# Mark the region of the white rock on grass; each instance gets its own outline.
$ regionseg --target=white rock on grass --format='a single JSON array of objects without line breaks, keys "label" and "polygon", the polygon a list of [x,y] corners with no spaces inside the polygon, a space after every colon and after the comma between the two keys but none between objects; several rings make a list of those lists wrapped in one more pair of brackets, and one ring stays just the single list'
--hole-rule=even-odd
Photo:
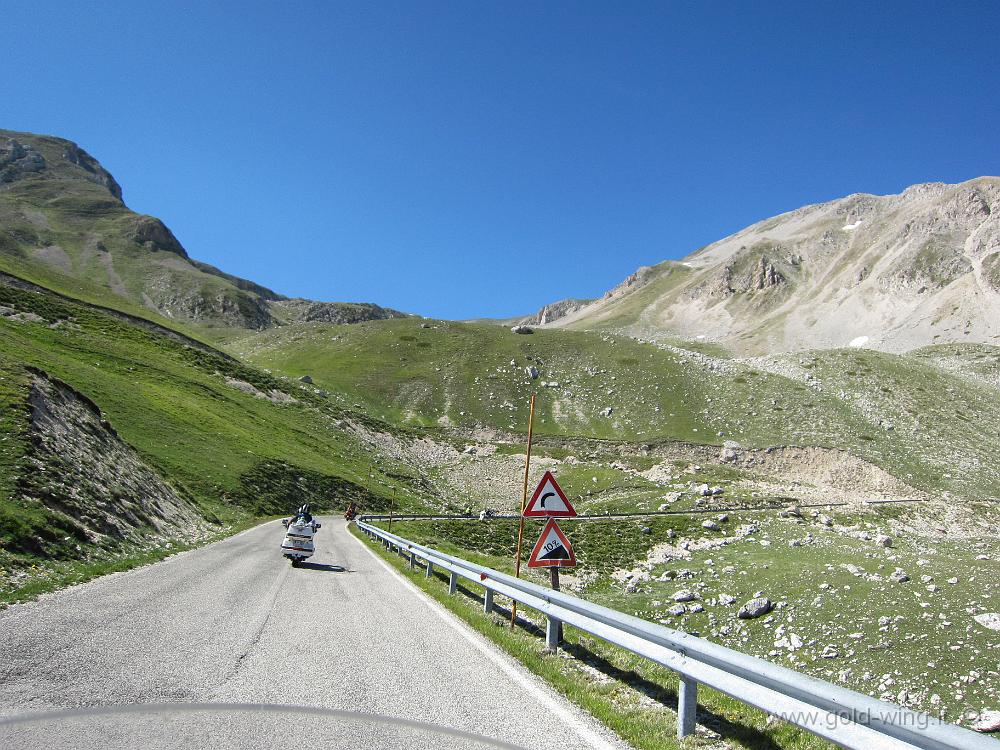
[{"label": "white rock on grass", "polygon": [[714,521],[710,520],[706,520],[701,524],[703,528],[714,531],[720,528],[718,523]]},{"label": "white rock on grass", "polygon": [[689,590],[679,590],[672,597],[675,602],[687,602],[696,600],[698,595]]},{"label": "white rock on grass", "polygon": [[883,534],[878,534],[875,539],[876,543],[882,547],[891,548],[893,545],[893,541],[891,537],[887,535]]},{"label": "white rock on grass", "polygon": [[978,720],[970,727],[974,730],[980,732],[996,732],[1000,731],[1000,711],[984,711],[978,715]]},{"label": "white rock on grass", "polygon": [[982,626],[995,631],[1000,631],[1000,613],[986,613],[974,616],[974,620]]},{"label": "white rock on grass", "polygon": [[737,614],[738,619],[753,619],[766,614],[773,609],[773,604],[767,597],[759,596],[745,603],[740,609]]}]

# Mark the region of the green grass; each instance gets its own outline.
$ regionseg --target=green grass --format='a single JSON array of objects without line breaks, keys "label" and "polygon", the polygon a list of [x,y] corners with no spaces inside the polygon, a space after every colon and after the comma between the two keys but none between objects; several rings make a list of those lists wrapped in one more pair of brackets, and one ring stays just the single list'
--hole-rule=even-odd
[{"label": "green grass", "polygon": [[[897,505],[842,512],[834,507],[826,511],[838,525],[833,530],[815,521],[779,518],[776,513],[730,513],[720,532],[703,529],[704,515],[656,517],[626,521],[561,521],[581,564],[563,578],[566,589],[589,600],[708,639],[870,695],[956,720],[969,710],[979,711],[1000,701],[1000,675],[993,655],[1000,651],[1000,635],[975,623],[971,615],[994,610],[1000,595],[1000,542],[985,537],[975,541],[930,543],[925,537],[897,537],[889,550],[872,540],[894,523],[913,523],[921,509]],[[418,521],[393,524],[393,533],[507,573],[512,573],[517,521]],[[736,609],[760,590],[781,606],[767,618],[746,622],[735,618]],[[705,611],[675,617],[667,612],[680,588],[697,592]],[[658,544],[678,550],[685,539],[692,546],[686,556],[648,558]],[[525,555],[541,530],[536,521],[526,523]],[[637,588],[626,588],[625,571],[645,571]],[[797,650],[775,643],[794,634],[804,642]],[[897,584],[888,577],[899,566],[912,580]],[[544,585],[545,576],[526,570],[525,576]],[[735,605],[722,604],[724,594],[736,598]],[[736,530],[747,523],[754,526],[741,536]],[[823,655],[828,645],[837,652],[833,657]],[[868,541],[855,534],[867,531]]]},{"label": "green grass", "polygon": [[[523,431],[526,427],[526,407],[530,394],[537,390],[536,431],[539,435],[575,435],[639,438],[649,430],[659,406],[672,437],[699,440],[699,394],[691,390],[683,370],[669,355],[624,338],[610,347],[595,334],[542,330],[528,336],[517,336],[504,328],[483,324],[437,322],[425,329],[419,320],[404,319],[337,326],[322,324],[295,325],[251,335],[230,343],[228,350],[261,367],[295,377],[310,375],[320,387],[344,395],[345,402],[387,421],[422,427],[491,425],[506,430]],[[534,382],[525,373],[525,368],[534,366],[541,372]],[[608,405],[615,410],[610,419],[598,415]],[[621,359],[643,363],[640,367],[619,364]],[[558,388],[541,388],[542,382],[559,382]]]},{"label": "green grass", "polygon": [[[336,406],[306,386],[290,383],[208,351],[192,347],[59,297],[0,286],[0,304],[43,319],[33,323],[0,316],[0,471],[0,567],[10,574],[35,568],[34,577],[59,576],[60,561],[103,569],[112,554],[130,556],[129,550],[90,545],[63,528],[60,515],[34,497],[33,488],[41,476],[31,463],[31,437],[27,397],[32,367],[66,383],[98,405],[118,435],[183,496],[190,498],[205,518],[221,528],[260,515],[283,512],[306,500],[334,509],[356,500],[369,510],[385,510],[393,493],[398,508],[424,508],[433,497],[414,468],[376,454],[343,427],[345,417],[374,425],[367,417]],[[232,383],[279,395],[294,402],[278,403],[248,394]],[[46,554],[40,557],[34,539],[43,535]]]},{"label": "green grass", "polygon": [[[389,423],[431,430],[493,428],[513,437],[526,431],[528,396],[537,392],[535,431],[553,457],[572,450],[572,438],[657,444],[674,441],[717,445],[729,438],[745,446],[798,445],[840,449],[867,460],[920,490],[953,493],[968,501],[1000,494],[1000,461],[995,440],[981,440],[980,435],[1000,435],[999,399],[995,384],[977,381],[950,367],[955,357],[935,356],[926,351],[898,355],[854,349],[777,356],[816,378],[810,384],[731,360],[692,361],[684,353],[594,332],[543,330],[521,337],[495,325],[437,322],[427,329],[419,320],[407,319],[338,326],[323,324],[296,325],[248,335],[228,343],[229,350],[252,364],[294,379],[309,374],[318,386],[338,395],[340,405],[361,410]],[[968,351],[984,353],[973,374],[981,378],[1000,378],[996,347],[974,346]],[[534,382],[524,372],[531,365],[541,374]],[[503,451],[522,451],[516,440]],[[600,416],[602,408],[612,407],[611,417]],[[541,387],[542,382],[559,382],[558,388]]]},{"label": "green grass", "polygon": [[[717,735],[694,734],[683,741],[676,740],[676,674],[642,658],[566,626],[561,655],[546,651],[540,630],[521,627],[510,629],[508,616],[483,614],[479,587],[460,586],[458,595],[448,596],[446,580],[439,575],[427,580],[421,570],[411,572],[403,559],[369,540],[352,526],[352,532],[416,586],[548,683],[559,693],[594,716],[632,746],[641,750],[658,750],[685,747],[715,747],[719,733],[728,743],[747,748],[772,748],[776,746],[790,750],[804,750],[830,746],[805,732],[782,722],[769,722],[766,714],[703,686],[699,690],[699,722]],[[538,614],[519,606],[519,614],[544,627]],[[509,608],[509,600],[496,596],[495,604]]]}]

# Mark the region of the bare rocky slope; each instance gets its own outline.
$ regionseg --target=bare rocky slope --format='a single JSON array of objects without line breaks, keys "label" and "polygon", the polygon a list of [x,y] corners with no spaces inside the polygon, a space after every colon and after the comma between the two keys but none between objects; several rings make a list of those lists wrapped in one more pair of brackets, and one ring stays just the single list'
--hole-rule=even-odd
[{"label": "bare rocky slope", "polygon": [[[60,520],[46,529],[53,534],[68,533],[62,541],[99,545],[133,539],[149,539],[150,535],[191,540],[207,535],[208,529],[199,511],[191,501],[166,482],[135,450],[121,439],[114,428],[94,403],[65,383],[39,372],[33,377],[30,393],[30,416],[32,447],[27,462],[32,470],[21,478],[19,489],[24,503],[41,503]],[[28,541],[44,550],[50,540],[38,539]]]},{"label": "bare rocky slope", "polygon": [[[681,260],[642,268],[598,300],[586,305],[549,305],[547,319],[535,322],[561,327],[616,329],[648,338],[675,337],[721,343],[737,353],[755,354],[861,345],[895,353],[948,342],[995,343],[1000,339],[1000,177],[983,177],[955,185],[932,183],[912,186],[898,195],[880,196],[856,194],[831,202],[807,206],[761,222],[699,250]],[[552,316],[552,310],[565,311],[561,317]]]},{"label": "bare rocky slope", "polygon": [[129,304],[128,312],[148,311],[168,320],[207,329],[261,329],[292,322],[319,320],[342,323],[401,316],[399,312],[371,304],[330,303],[287,298],[259,284],[228,274],[206,263],[192,259],[170,229],[159,219],[134,213],[124,203],[121,188],[108,171],[76,144],[60,138],[0,130],[0,270],[50,286],[78,293],[81,280],[92,292],[91,299],[100,298],[112,307]]}]

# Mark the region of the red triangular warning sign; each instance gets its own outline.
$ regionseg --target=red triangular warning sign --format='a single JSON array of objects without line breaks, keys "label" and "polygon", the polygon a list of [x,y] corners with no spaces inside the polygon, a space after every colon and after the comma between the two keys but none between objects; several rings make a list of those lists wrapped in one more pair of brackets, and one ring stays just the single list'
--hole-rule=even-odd
[{"label": "red triangular warning sign", "polygon": [[533,549],[527,564],[531,567],[550,567],[575,566],[577,563],[573,549],[568,539],[559,527],[554,519],[549,519]]},{"label": "red triangular warning sign", "polygon": [[576,517],[577,513],[550,471],[546,471],[538,485],[531,499],[525,508],[523,515],[527,517]]}]

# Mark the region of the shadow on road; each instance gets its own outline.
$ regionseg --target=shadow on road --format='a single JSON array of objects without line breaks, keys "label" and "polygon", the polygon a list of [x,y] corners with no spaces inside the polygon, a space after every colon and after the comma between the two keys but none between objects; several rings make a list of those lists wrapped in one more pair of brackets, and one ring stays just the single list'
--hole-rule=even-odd
[{"label": "shadow on road", "polygon": [[296,568],[304,570],[311,570],[324,572],[343,573],[348,573],[353,572],[339,565],[319,563],[301,562]]}]

